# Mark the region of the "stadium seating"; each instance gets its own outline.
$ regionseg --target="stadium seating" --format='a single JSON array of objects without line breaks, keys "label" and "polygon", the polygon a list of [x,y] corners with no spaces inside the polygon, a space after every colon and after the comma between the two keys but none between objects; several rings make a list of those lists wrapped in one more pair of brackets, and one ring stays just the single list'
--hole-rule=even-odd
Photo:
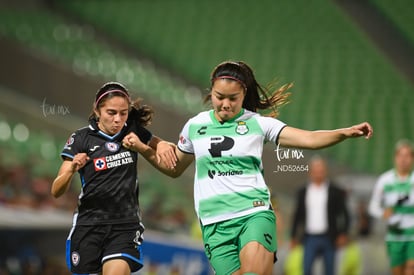
[{"label": "stadium seating", "polygon": [[246,60],[255,69],[258,79],[264,84],[278,77],[280,83],[295,82],[291,103],[282,109],[280,118],[290,124],[301,128],[312,129],[344,127],[368,119],[375,128],[375,138],[369,142],[361,141],[349,142],[325,150],[334,158],[353,167],[358,172],[379,172],[389,168],[393,145],[400,137],[414,138],[408,126],[408,121],[413,120],[414,113],[409,111],[409,103],[414,97],[413,88],[398,72],[366,36],[332,1],[302,1],[293,5],[288,1],[263,1],[259,3],[248,1],[234,5],[226,5],[217,0],[207,2],[179,1],[158,2],[154,1],[57,1],[59,7],[125,43],[131,47],[204,87],[208,87],[208,76],[212,68],[219,62],[226,59]]},{"label": "stadium seating", "polygon": [[92,29],[84,26],[68,23],[60,16],[44,10],[34,10],[4,9],[0,12],[3,24],[0,28],[0,34],[17,40],[34,50],[67,64],[78,74],[95,77],[99,76],[105,79],[117,80],[142,92],[143,96],[159,100],[167,106],[184,112],[193,113],[201,108],[201,92],[193,87],[189,87],[157,70],[151,63],[145,63],[137,59],[131,59],[120,50],[115,49],[97,38]]},{"label": "stadium seating", "polygon": [[[45,11],[0,10],[3,20],[1,33],[65,62],[77,73],[108,78],[115,78],[139,88],[147,95],[188,114],[201,110],[201,90],[209,86],[208,77],[211,70],[217,63],[226,59],[245,60],[254,68],[259,81],[265,84],[277,78],[279,84],[291,81],[295,84],[290,104],[282,108],[280,118],[291,125],[307,129],[333,128],[347,126],[365,120],[370,121],[375,128],[375,138],[370,142],[359,141],[346,143],[325,150],[337,160],[350,165],[357,171],[378,172],[388,168],[393,145],[401,137],[413,138],[407,123],[414,117],[408,104],[413,100],[413,88],[386,59],[354,24],[333,3],[319,0],[309,3],[305,1],[299,5],[291,5],[287,2],[262,1],[260,5],[249,1],[239,5],[223,5],[218,0],[206,2],[182,1],[155,2],[145,1],[58,1],[58,6],[94,27],[72,23],[60,15]],[[195,92],[190,88],[157,71],[152,64],[134,59],[99,39],[95,34],[95,30],[108,34],[156,62],[199,85]]]},{"label": "stadium seating", "polygon": [[[356,172],[377,174],[392,166],[391,157],[394,143],[400,138],[414,138],[411,124],[414,119],[411,103],[414,98],[413,87],[384,56],[351,19],[331,1],[275,1],[271,0],[222,2],[218,0],[202,1],[183,0],[153,1],[104,0],[70,1],[52,1],[54,9],[21,9],[0,7],[0,37],[16,41],[33,53],[72,69],[74,73],[82,76],[121,81],[133,89],[142,92],[144,97],[159,101],[166,108],[189,116],[202,109],[201,101],[202,91],[209,87],[209,74],[215,65],[226,59],[244,60],[254,68],[258,80],[264,84],[277,80],[277,85],[294,81],[290,103],[281,109],[280,119],[293,126],[312,130],[344,127],[366,120],[374,125],[375,137],[368,142],[362,139],[347,142],[322,151],[338,163],[350,167]],[[33,174],[55,175],[60,162],[58,154],[63,142],[44,132],[31,130],[26,143],[4,138],[6,122],[11,131],[18,125],[19,117],[10,118],[10,114],[0,110],[0,149],[9,162],[37,161]],[[162,220],[157,214],[165,215],[176,208],[184,209],[189,217],[194,215],[191,200],[191,178],[181,177],[178,184],[158,173],[151,173],[145,165],[140,167],[141,193],[141,205],[145,211],[158,210],[162,213],[148,213],[146,222],[150,228],[158,229],[152,218]],[[412,20],[408,0],[393,1],[392,7],[384,0],[371,0],[412,40]],[[187,83],[195,83],[194,87],[182,82],[183,77]],[[166,122],[165,128],[176,127]],[[288,203],[283,202],[284,208],[289,208]]]},{"label": "stadium seating", "polygon": [[392,2],[391,5],[389,1],[383,0],[370,0],[374,5],[384,13],[384,15],[388,17],[403,34],[410,40],[413,45],[414,43],[414,19],[412,15],[413,11],[412,2],[408,0],[397,0]]}]

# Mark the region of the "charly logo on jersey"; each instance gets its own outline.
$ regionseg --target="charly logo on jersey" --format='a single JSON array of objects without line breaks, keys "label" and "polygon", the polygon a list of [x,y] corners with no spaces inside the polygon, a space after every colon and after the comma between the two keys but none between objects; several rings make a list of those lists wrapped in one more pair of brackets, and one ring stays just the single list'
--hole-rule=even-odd
[{"label": "charly logo on jersey", "polygon": [[241,135],[243,135],[249,132],[249,129],[245,121],[240,121],[236,124],[238,124],[235,131],[237,131],[235,132]]},{"label": "charly logo on jersey", "polygon": [[116,154],[98,158],[93,159],[95,170],[96,171],[101,171],[112,168],[118,167],[120,166],[129,164],[134,162],[130,151],[124,151],[126,152],[121,152]]},{"label": "charly logo on jersey", "polygon": [[203,135],[207,133],[206,131],[207,127],[208,126],[204,126],[200,127],[197,131],[197,132],[199,135]]},{"label": "charly logo on jersey", "polygon": [[80,256],[78,252],[72,252],[71,256],[71,260],[73,265],[76,266],[79,264],[80,260]]},{"label": "charly logo on jersey", "polygon": [[106,142],[105,145],[105,147],[108,151],[113,152],[117,152],[119,150],[120,146],[120,145],[114,142]]},{"label": "charly logo on jersey", "polygon": [[214,170],[208,170],[207,173],[210,179],[214,179],[215,176],[221,177],[226,176],[232,176],[239,175],[243,175],[243,171],[239,170],[230,170],[226,171]]}]

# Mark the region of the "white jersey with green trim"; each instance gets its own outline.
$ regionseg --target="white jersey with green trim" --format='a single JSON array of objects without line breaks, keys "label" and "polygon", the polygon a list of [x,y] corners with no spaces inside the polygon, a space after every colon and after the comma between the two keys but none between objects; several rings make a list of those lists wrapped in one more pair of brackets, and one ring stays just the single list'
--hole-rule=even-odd
[{"label": "white jersey with green trim", "polygon": [[247,215],[259,211],[268,210],[270,206],[270,193],[263,177],[262,153],[264,143],[269,140],[276,143],[281,130],[287,125],[276,119],[262,116],[254,112],[242,109],[240,113],[230,120],[221,123],[215,118],[213,110],[202,112],[189,120],[185,125],[180,135],[178,147],[181,151],[195,155],[196,165],[194,181],[194,199],[196,213],[204,225]]},{"label": "white jersey with green trim", "polygon": [[395,170],[393,169],[382,174],[377,181],[373,191],[369,206],[369,213],[373,216],[378,218],[382,217],[385,209],[390,208],[393,210],[392,216],[387,220],[388,228],[385,240],[388,241],[414,241],[414,172],[407,178],[403,180],[398,177]]}]

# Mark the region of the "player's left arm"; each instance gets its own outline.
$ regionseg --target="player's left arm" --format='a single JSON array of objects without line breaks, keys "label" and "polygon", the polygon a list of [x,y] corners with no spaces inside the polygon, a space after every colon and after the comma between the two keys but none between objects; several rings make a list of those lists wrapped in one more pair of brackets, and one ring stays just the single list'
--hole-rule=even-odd
[{"label": "player's left arm", "polygon": [[156,158],[158,163],[162,162],[168,167],[174,167],[178,159],[177,160],[176,150],[176,146],[174,143],[163,140],[157,136],[153,135],[148,144],[149,147],[153,149],[156,153]]},{"label": "player's left arm", "polygon": [[307,149],[319,149],[331,146],[349,138],[362,137],[369,138],[372,136],[373,132],[372,126],[368,122],[364,122],[347,128],[343,128],[331,130],[318,130],[312,131],[304,130],[288,126],[284,127],[281,131],[279,137],[279,144],[283,146],[290,147],[302,148]]},{"label": "player's left arm", "polygon": [[[181,170],[174,169],[179,161],[177,154],[178,150],[175,144],[162,140],[157,137],[152,137],[148,144],[143,143],[140,139],[135,133],[132,132],[125,136],[122,143],[124,147],[134,151],[138,152],[151,164],[156,168],[165,174],[172,177],[176,177],[180,175],[185,168],[191,163],[191,161]],[[182,167],[181,165],[178,167]]]}]

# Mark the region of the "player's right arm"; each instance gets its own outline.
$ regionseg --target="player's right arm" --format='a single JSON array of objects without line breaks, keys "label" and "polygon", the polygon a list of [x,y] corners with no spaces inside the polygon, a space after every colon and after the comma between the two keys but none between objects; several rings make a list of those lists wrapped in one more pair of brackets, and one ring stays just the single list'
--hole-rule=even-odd
[{"label": "player's right arm", "polygon": [[382,177],[380,177],[377,181],[372,192],[371,198],[369,202],[368,209],[369,214],[374,217],[377,218],[383,218],[387,219],[389,216],[389,211],[386,211],[382,205],[383,195],[383,190],[384,186],[383,184]]},{"label": "player's right arm", "polygon": [[138,152],[152,165],[157,169],[163,173],[171,177],[175,178],[181,175],[192,162],[194,159],[194,155],[184,153],[179,150],[176,145],[166,141],[160,141],[157,145],[157,149],[155,150],[148,145],[143,143],[135,133],[130,133],[125,136],[122,143],[124,147],[134,151]]},{"label": "player's right arm", "polygon": [[56,198],[57,198],[64,194],[69,188],[74,174],[85,165],[89,158],[86,153],[80,153],[75,155],[73,159],[66,158],[63,162],[58,172],[58,174],[52,184],[51,190],[51,194]]}]

